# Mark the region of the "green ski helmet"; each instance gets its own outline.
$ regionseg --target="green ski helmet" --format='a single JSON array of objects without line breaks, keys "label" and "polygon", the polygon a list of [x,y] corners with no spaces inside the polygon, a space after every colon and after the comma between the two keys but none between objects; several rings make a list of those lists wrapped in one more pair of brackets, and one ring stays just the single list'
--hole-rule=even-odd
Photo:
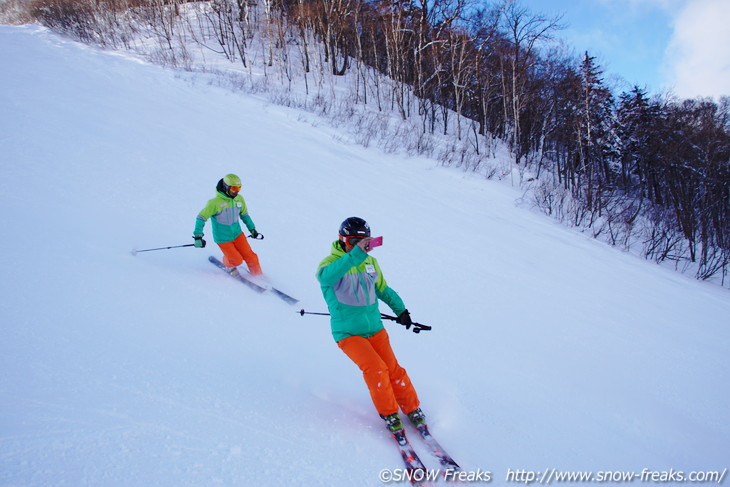
[{"label": "green ski helmet", "polygon": [[217,189],[232,198],[235,198],[241,190],[241,182],[240,178],[236,175],[231,173],[224,176],[219,182]]},{"label": "green ski helmet", "polygon": [[223,180],[227,187],[228,186],[241,186],[241,179],[236,175],[231,173],[224,176]]}]

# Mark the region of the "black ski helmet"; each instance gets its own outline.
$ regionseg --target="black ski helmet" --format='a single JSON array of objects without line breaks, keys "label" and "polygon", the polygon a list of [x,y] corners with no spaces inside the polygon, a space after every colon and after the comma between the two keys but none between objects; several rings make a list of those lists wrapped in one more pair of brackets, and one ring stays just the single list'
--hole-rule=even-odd
[{"label": "black ski helmet", "polygon": [[369,237],[371,233],[369,225],[364,219],[357,217],[350,217],[343,221],[340,227],[339,235],[346,237],[360,236],[361,237]]}]

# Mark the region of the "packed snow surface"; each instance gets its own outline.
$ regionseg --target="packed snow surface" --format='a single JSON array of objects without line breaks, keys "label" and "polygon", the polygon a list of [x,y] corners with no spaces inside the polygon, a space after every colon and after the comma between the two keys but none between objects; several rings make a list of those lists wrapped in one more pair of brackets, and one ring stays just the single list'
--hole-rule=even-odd
[{"label": "packed snow surface", "polygon": [[[516,204],[522,193],[508,181],[492,181],[424,159],[402,157],[350,144],[346,136],[302,113],[212,85],[197,77],[67,41],[40,27],[0,27],[0,204],[3,210],[0,311],[0,486],[380,486],[380,471],[402,467],[396,447],[373,408],[359,371],[334,344],[326,316],[300,316],[296,310],[327,311],[314,273],[346,216],[363,216],[385,243],[375,251],[389,284],[402,296],[414,319],[434,329],[417,335],[388,322],[393,348],[415,384],[435,436],[468,472],[490,472],[493,485],[505,485],[514,471],[721,471],[730,466],[730,353],[730,293],[612,248]],[[263,240],[250,241],[269,280],[302,301],[293,308],[270,294],[256,295],[209,263],[207,256],[220,254],[206,225],[207,249],[182,248],[131,255],[130,250],[189,244],[195,217],[228,171],[242,176],[244,197]],[[413,443],[429,467],[438,467],[412,431]]]}]

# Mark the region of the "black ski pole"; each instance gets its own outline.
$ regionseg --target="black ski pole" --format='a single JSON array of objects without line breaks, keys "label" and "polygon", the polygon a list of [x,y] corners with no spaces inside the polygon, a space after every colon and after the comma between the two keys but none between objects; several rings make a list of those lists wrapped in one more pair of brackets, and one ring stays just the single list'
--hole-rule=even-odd
[{"label": "black ski pole", "polygon": [[[419,323],[413,322],[412,324],[413,328],[413,332],[418,334],[422,331],[429,331],[433,328],[428,325],[424,325]],[[304,314],[315,315],[330,316],[330,313],[312,312],[308,312],[302,309],[296,312],[302,316],[306,315]],[[397,317],[381,313],[381,318],[386,319],[393,321],[397,321]],[[406,328],[409,329],[408,325]]]},{"label": "black ski pole", "polygon": [[191,247],[195,246],[194,242],[193,244],[189,244],[173,246],[164,247],[148,249],[138,250],[134,249],[131,251],[132,255],[136,255],[137,253],[153,251],[161,250],[165,250],[169,249],[187,247]]},{"label": "black ski pole", "polygon": [[312,312],[308,312],[303,309],[300,310],[296,312],[303,316],[306,314],[311,315],[315,315],[330,316],[330,313]]},{"label": "black ski pole", "polygon": [[[433,328],[428,325],[424,325],[416,322],[412,322],[413,329],[412,331],[417,334],[423,331],[429,331]],[[381,313],[381,318],[386,319],[393,321],[397,321],[397,317]],[[408,329],[409,329],[409,326],[403,325]]]}]

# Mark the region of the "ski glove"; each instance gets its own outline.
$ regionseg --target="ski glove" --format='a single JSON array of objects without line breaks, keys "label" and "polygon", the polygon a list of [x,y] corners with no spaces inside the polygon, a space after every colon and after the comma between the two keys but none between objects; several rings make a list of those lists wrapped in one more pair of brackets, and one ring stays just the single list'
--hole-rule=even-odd
[{"label": "ski glove", "polygon": [[194,241],[194,246],[197,248],[203,248],[206,246],[206,242],[202,237],[202,235],[195,235],[194,237],[193,235]]},{"label": "ski glove", "polygon": [[250,236],[255,239],[262,239],[264,238],[263,234],[259,233],[256,229],[252,229],[251,231],[251,235]]},{"label": "ski glove", "polygon": [[410,316],[409,311],[406,309],[399,315],[395,321],[400,324],[405,326],[408,330],[410,327],[413,323]]}]

